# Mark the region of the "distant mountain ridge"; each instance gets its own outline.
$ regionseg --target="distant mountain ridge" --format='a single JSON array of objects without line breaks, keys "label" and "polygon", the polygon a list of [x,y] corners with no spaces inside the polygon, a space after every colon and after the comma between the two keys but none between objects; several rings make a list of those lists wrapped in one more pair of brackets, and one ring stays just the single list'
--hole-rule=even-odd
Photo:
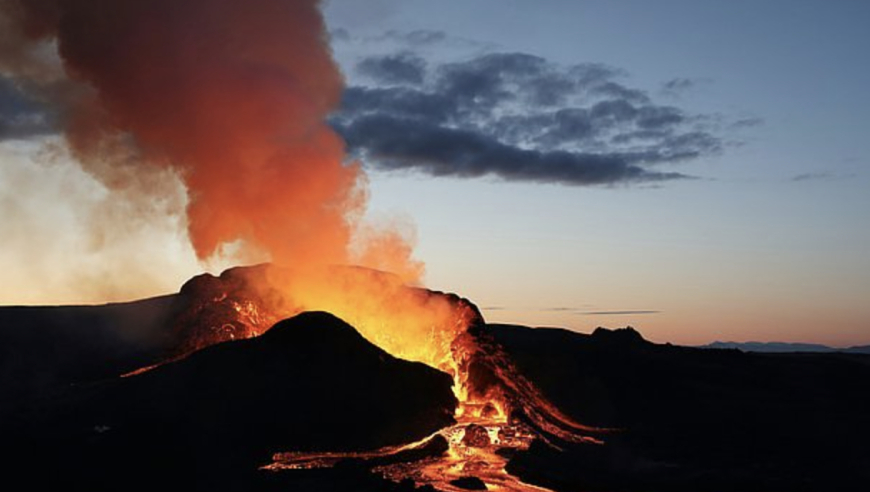
[{"label": "distant mountain ridge", "polygon": [[558,409],[581,424],[614,430],[603,437],[604,446],[559,444],[558,450],[539,441],[526,452],[518,453],[510,462],[507,470],[527,483],[542,485],[559,492],[591,491],[744,492],[752,491],[805,492],[828,490],[857,490],[855,485],[870,481],[870,355],[841,353],[767,353],[707,349],[649,342],[634,330],[597,330],[591,335],[560,329],[488,324],[478,329],[498,344],[505,358]]},{"label": "distant mountain ridge", "polygon": [[746,352],[756,352],[779,353],[789,352],[842,353],[847,353],[870,354],[870,345],[847,347],[849,348],[840,348],[832,347],[820,344],[798,343],[776,342],[758,342],[754,341],[746,342],[729,342],[716,341],[699,347],[705,349],[736,349]]}]

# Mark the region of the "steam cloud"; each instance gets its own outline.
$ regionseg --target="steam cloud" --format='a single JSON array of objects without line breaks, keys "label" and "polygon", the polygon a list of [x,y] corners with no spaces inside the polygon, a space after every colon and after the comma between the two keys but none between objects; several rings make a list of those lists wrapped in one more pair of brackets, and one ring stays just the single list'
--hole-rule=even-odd
[{"label": "steam cloud", "polygon": [[[341,264],[359,260],[372,267],[393,270],[407,280],[416,280],[421,272],[420,264],[410,260],[411,248],[398,230],[378,231],[358,225],[366,206],[365,176],[358,164],[346,165],[343,141],[324,120],[339,104],[344,84],[326,43],[325,27],[318,0],[146,0],[0,0],[0,74],[6,79],[4,91],[19,91],[44,108],[63,132],[69,151],[85,170],[113,192],[128,196],[126,201],[170,213],[160,202],[169,174],[180,179],[187,189],[186,215],[189,238],[197,257],[203,261],[232,251],[245,260],[269,260],[287,266]],[[355,230],[361,229],[365,244],[354,244]],[[43,132],[46,121],[31,121],[33,128]],[[26,118],[15,127],[27,131]],[[166,192],[175,202],[174,189]]]}]

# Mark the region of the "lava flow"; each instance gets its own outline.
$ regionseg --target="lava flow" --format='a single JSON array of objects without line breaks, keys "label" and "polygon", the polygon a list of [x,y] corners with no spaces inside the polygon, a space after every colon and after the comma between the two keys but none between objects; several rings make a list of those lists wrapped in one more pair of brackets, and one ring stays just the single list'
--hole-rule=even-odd
[{"label": "lava flow", "polygon": [[482,315],[472,303],[457,296],[405,285],[398,276],[359,267],[334,267],[313,271],[300,271],[268,265],[230,269],[219,276],[204,275],[191,280],[180,291],[186,307],[176,315],[176,358],[215,343],[260,335],[279,320],[310,310],[328,311],[354,326],[366,339],[397,357],[426,364],[452,375],[457,402],[453,424],[418,442],[361,452],[280,452],[266,468],[272,471],[331,467],[346,458],[367,461],[373,471],[395,481],[410,479],[420,485],[429,484],[442,491],[463,490],[451,482],[474,477],[492,490],[520,491],[545,490],[523,483],[505,470],[511,455],[527,448],[536,438],[552,446],[574,443],[598,444],[605,430],[579,425],[552,405],[529,380],[524,377],[494,340],[488,336]]},{"label": "lava flow", "polygon": [[[553,440],[601,444],[590,435],[601,434],[603,430],[586,427],[575,423],[553,406],[497,352],[491,358],[483,352],[485,345],[477,343],[474,336],[467,332],[458,336],[453,345],[454,365],[453,375],[459,399],[455,424],[421,441],[403,446],[388,447],[368,452],[326,453],[285,452],[274,454],[273,461],[265,469],[275,471],[332,467],[342,460],[355,459],[376,463],[384,458],[395,457],[389,464],[373,466],[372,470],[395,482],[410,479],[418,485],[431,485],[440,491],[455,492],[467,490],[457,485],[462,479],[485,485],[487,490],[516,491],[544,491],[549,490],[525,483],[505,470],[510,457],[514,452],[526,450],[534,439],[541,439],[555,447]],[[492,381],[483,388],[474,386],[466,369],[475,364],[488,365],[499,382]],[[400,454],[426,450],[439,435],[449,446],[446,451],[416,459],[402,460]],[[514,384],[504,384],[508,376]],[[497,360],[499,365],[490,365]]]},{"label": "lava flow", "polygon": [[[210,323],[195,325],[195,332],[185,334],[194,341],[189,347],[208,345],[224,339],[255,336],[267,328],[264,323],[278,317],[315,309],[330,311],[352,324],[368,339],[396,356],[425,363],[452,375],[458,404],[454,424],[418,442],[363,452],[284,452],[275,454],[272,463],[263,468],[274,471],[332,467],[342,460],[355,459],[370,462],[372,471],[396,482],[409,479],[420,485],[429,484],[441,491],[458,491],[457,480],[475,480],[492,490],[519,491],[539,491],[544,489],[524,483],[505,470],[512,453],[527,449],[536,438],[554,447],[562,443],[601,443],[596,437],[604,431],[578,424],[547,401],[534,385],[522,376],[494,341],[487,337],[482,317],[472,303],[458,297],[406,286],[393,275],[360,268],[333,268],[317,282],[305,278],[305,294],[291,287],[298,281],[289,270],[272,267],[230,270],[221,276],[223,287],[207,296],[210,312],[233,313],[231,318],[213,319]],[[214,278],[203,277],[187,290],[215,284]],[[203,308],[181,317],[186,322],[202,314]]]}]

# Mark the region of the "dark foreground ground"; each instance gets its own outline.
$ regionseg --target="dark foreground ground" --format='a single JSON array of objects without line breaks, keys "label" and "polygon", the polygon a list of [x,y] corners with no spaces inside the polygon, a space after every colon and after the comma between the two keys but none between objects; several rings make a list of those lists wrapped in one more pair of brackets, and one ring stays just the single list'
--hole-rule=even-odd
[{"label": "dark foreground ground", "polygon": [[333,473],[272,474],[258,471],[276,451],[346,451],[371,449],[417,441],[452,423],[456,403],[450,376],[422,364],[398,360],[362,338],[351,326],[327,313],[305,313],[281,322],[261,337],[215,345],[136,376],[55,386],[7,408],[0,423],[6,477],[22,478],[36,490],[159,490],[172,489],[215,490],[279,490],[300,482],[290,490],[393,490],[391,486],[349,463]]},{"label": "dark foreground ground", "polygon": [[[0,485],[5,490],[22,478],[32,490],[155,490],[178,489],[220,491],[411,491],[413,483],[393,484],[369,473],[367,464],[348,460],[334,469],[275,473],[258,471],[274,451],[366,449],[418,439],[451,422],[455,403],[449,376],[422,365],[398,360],[367,342],[351,327],[325,313],[306,314],[280,323],[261,338],[219,344],[137,376],[118,378],[120,374],[162,360],[176,343],[177,326],[167,329],[192,302],[181,294],[128,304],[85,308],[0,308],[0,449],[4,456]],[[563,330],[483,324],[475,328],[476,335],[501,347],[521,372],[564,412],[583,424],[611,428],[603,446],[537,442],[513,458],[508,468],[526,481],[560,491],[715,492],[863,490],[870,481],[870,356],[846,354],[750,354],[732,350],[697,349],[647,343],[635,330],[599,331],[587,336]]]},{"label": "dark foreground ground", "polygon": [[489,325],[485,329],[506,351],[517,365],[556,405],[582,423],[618,429],[607,438],[604,446],[567,446],[561,452],[539,445],[515,458],[510,469],[528,480],[559,490],[643,491],[795,491],[858,490],[870,483],[870,356],[845,354],[753,354],[730,350],[698,349],[648,343],[635,330],[599,330],[590,336],[557,329],[535,329],[513,326]]}]

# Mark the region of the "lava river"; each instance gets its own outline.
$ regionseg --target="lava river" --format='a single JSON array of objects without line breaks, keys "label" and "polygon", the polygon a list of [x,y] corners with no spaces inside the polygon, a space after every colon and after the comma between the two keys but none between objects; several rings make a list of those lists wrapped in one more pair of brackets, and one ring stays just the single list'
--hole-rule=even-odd
[{"label": "lava river", "polygon": [[261,335],[275,321],[308,310],[328,311],[351,324],[368,340],[396,357],[427,364],[453,376],[456,400],[455,424],[414,443],[361,452],[278,452],[264,468],[272,471],[327,468],[349,459],[365,461],[371,470],[397,482],[409,479],[419,485],[430,485],[441,491],[469,490],[455,485],[471,486],[485,484],[488,490],[517,491],[547,490],[524,483],[505,470],[511,456],[528,448],[535,439],[554,447],[580,443],[596,445],[607,430],[580,425],[549,402],[533,383],[526,379],[487,332],[486,325],[478,309],[472,303],[457,296],[404,285],[396,276],[368,269],[336,267],[311,275],[267,265],[231,269],[216,277],[205,275],[193,279],[181,289],[188,306],[176,318],[180,357],[213,343]]},{"label": "lava river", "polygon": [[[507,471],[507,464],[514,453],[526,450],[536,438],[558,448],[560,443],[602,444],[598,437],[607,431],[577,424],[549,403],[528,380],[522,377],[499,350],[483,337],[463,333],[453,343],[455,389],[459,402],[455,417],[456,423],[418,442],[363,452],[327,453],[286,452],[274,454],[272,463],[263,468],[272,471],[330,468],[344,460],[352,459],[370,463],[372,471],[396,482],[411,479],[417,486],[430,485],[442,492],[460,492],[482,484],[489,490],[497,491],[538,492],[551,490],[526,483]],[[474,381],[470,375],[481,377],[482,381]]]}]

